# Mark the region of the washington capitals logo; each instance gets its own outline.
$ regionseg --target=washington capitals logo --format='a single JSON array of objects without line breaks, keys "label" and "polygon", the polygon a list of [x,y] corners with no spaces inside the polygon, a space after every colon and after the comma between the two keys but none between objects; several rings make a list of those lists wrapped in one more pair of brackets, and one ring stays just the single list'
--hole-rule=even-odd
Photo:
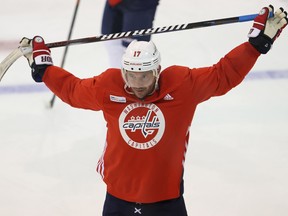
[{"label": "washington capitals logo", "polygon": [[119,126],[121,134],[124,139],[128,145],[134,148],[139,149],[148,149],[157,145],[163,134],[165,127],[165,120],[163,115],[160,109],[154,104],[147,104],[135,103],[129,105],[125,107],[121,114],[119,118]]},{"label": "washington capitals logo", "polygon": [[159,128],[160,124],[157,118],[157,116],[154,116],[151,121],[149,121],[152,112],[153,111],[149,110],[146,115],[146,116],[139,117],[141,116],[134,117],[136,116],[131,116],[130,120],[129,121],[123,124],[123,128],[127,130],[132,130],[130,131],[134,132],[137,130],[141,130],[142,135],[146,138],[149,136],[147,135],[152,135],[155,130]]}]

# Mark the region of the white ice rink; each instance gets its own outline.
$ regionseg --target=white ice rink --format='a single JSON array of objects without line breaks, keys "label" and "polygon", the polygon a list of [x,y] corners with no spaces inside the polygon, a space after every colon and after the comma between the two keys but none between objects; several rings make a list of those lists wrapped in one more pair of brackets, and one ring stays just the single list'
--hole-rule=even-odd
[{"label": "white ice rink", "polygon": [[[210,99],[199,106],[193,121],[185,168],[185,197],[189,216],[288,216],[288,28],[286,28],[269,53],[261,57],[247,78],[237,87],[224,96]],[[72,108],[57,98],[53,110],[46,107],[53,94],[42,84],[35,84],[30,75],[30,69],[25,58],[20,58],[9,70],[0,84],[0,216],[100,216],[105,194],[105,186],[95,168],[104,146],[106,126],[101,113]],[[0,37],[0,57],[1,61],[17,46],[17,42],[24,36],[42,35],[47,43],[66,40],[68,35],[76,0],[1,0],[0,15],[1,30]],[[162,54],[162,67],[166,67],[175,64],[197,67],[211,65],[237,45],[247,40],[247,34],[252,22],[247,22],[155,35],[151,36]],[[284,6],[288,10],[288,0],[235,0],[202,1],[198,0],[160,0],[154,26],[164,26],[258,13],[261,8],[271,3],[276,7]],[[108,57],[103,42],[81,45],[76,45],[69,48],[65,68],[80,77],[88,77],[99,74],[108,67]],[[100,29],[104,0],[81,0],[72,37],[79,38],[100,35]],[[51,53],[55,64],[60,66],[64,48],[54,48]]]}]

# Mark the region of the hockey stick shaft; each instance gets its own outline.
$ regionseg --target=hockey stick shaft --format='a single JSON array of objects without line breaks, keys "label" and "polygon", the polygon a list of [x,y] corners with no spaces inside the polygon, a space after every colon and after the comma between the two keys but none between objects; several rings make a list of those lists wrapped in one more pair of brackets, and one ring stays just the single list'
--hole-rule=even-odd
[{"label": "hockey stick shaft", "polygon": [[[69,32],[68,37],[68,42],[71,38],[74,26],[75,20],[76,20],[76,16],[78,11],[80,0],[77,0],[76,5],[75,7],[73,16]],[[68,51],[69,46],[65,46],[65,48],[61,64],[61,67],[64,67],[67,53]]]},{"label": "hockey stick shaft", "polygon": [[[50,48],[54,48],[66,46],[70,45],[83,44],[118,39],[123,38],[127,38],[133,36],[142,36],[162,33],[179,31],[192,29],[213,26],[241,22],[245,22],[253,20],[259,14],[251,14],[249,15],[245,15],[227,18],[204,21],[192,23],[178,25],[174,25],[162,27],[153,28],[123,32],[97,36],[91,37],[82,38],[78,39],[63,41],[49,43],[45,44]],[[5,58],[0,64],[0,82],[9,67],[21,56],[17,55],[17,59],[15,55],[13,59]]]},{"label": "hockey stick shaft", "polygon": [[192,23],[159,27],[131,31],[115,33],[97,36],[83,38],[71,40],[63,41],[49,43],[45,44],[50,48],[53,48],[65,46],[70,45],[83,44],[95,42],[99,42],[104,41],[117,39],[126,38],[133,36],[144,36],[148,35],[179,31],[192,29],[199,28],[214,26],[219,25],[235,23],[240,22],[245,22],[253,20],[259,14],[249,14],[251,15],[246,15],[234,17],[204,21]]},{"label": "hockey stick shaft", "polygon": [[[78,11],[80,0],[77,0],[76,5],[75,7],[73,16],[69,32],[68,37],[68,42],[71,38],[72,34],[76,17]],[[67,54],[69,46],[68,44],[64,46],[66,47],[65,48],[64,53],[62,58],[61,67],[62,68],[64,67]],[[53,107],[55,102],[56,96],[54,93],[49,103],[50,104],[50,108],[52,108]]]}]

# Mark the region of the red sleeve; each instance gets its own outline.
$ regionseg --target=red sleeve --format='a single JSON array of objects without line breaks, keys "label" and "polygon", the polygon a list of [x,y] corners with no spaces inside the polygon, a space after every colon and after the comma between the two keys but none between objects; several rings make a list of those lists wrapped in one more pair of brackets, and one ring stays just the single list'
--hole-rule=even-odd
[{"label": "red sleeve", "polygon": [[191,69],[191,77],[193,84],[193,92],[197,92],[196,97],[199,103],[206,100],[213,96],[218,96],[223,95],[236,86],[242,82],[242,81],[255,64],[260,54],[249,42],[245,42],[232,50],[222,58],[220,60],[218,63],[210,67],[201,68],[195,69]]},{"label": "red sleeve", "polygon": [[42,80],[51,91],[56,95],[63,101],[74,107],[81,108],[85,109],[98,110],[102,109],[102,105],[104,90],[101,86],[101,75],[86,79],[80,79],[68,72],[63,69],[56,66],[49,66],[46,70]]}]

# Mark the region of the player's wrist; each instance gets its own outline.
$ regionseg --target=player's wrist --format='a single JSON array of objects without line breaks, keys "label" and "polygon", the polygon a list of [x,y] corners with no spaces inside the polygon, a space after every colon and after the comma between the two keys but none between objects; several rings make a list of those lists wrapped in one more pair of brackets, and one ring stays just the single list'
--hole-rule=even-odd
[{"label": "player's wrist", "polygon": [[267,36],[263,34],[260,35],[255,38],[251,38],[253,37],[249,38],[250,45],[251,43],[252,45],[252,46],[262,54],[266,54],[272,47],[273,43],[273,40]]}]

